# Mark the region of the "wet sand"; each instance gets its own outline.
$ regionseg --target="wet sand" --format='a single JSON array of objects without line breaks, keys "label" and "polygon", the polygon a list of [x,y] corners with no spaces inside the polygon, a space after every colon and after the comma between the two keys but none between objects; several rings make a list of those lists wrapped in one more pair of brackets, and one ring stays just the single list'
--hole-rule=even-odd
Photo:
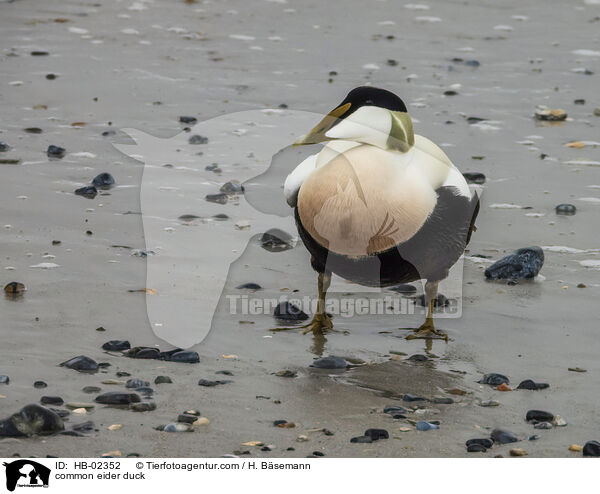
[{"label": "wet sand", "polygon": [[[165,139],[181,132],[178,116],[191,114],[201,121],[229,113],[287,105],[291,109],[326,113],[352,88],[367,82],[397,92],[406,102],[418,132],[438,142],[461,170],[484,172],[487,178],[480,215],[467,255],[488,254],[494,261],[517,248],[532,245],[598,249],[599,203],[582,198],[600,198],[600,150],[591,143],[579,150],[563,146],[570,141],[599,141],[597,79],[600,72],[599,4],[524,3],[466,5],[428,0],[429,10],[416,10],[391,2],[356,3],[351,9],[309,2],[195,3],[106,1],[102,3],[18,0],[0,4],[0,100],[3,108],[0,139],[13,147],[0,158],[20,158],[19,165],[2,165],[0,282],[22,281],[29,289],[20,300],[0,299],[2,322],[0,373],[10,376],[10,385],[0,387],[0,416],[5,417],[44,395],[59,395],[67,401],[93,401],[81,388],[98,384],[105,392],[122,388],[99,384],[119,370],[152,382],[157,375],[170,375],[174,384],[153,385],[157,410],[141,413],[99,406],[87,416],[69,418],[67,425],[92,419],[99,431],[82,438],[62,436],[0,440],[0,456],[97,456],[108,451],[172,457],[217,456],[243,450],[264,457],[303,457],[319,450],[329,456],[466,456],[465,440],[485,436],[495,427],[509,428],[525,441],[515,444],[536,457],[578,456],[566,448],[598,438],[598,354],[596,306],[600,288],[600,270],[583,267],[579,261],[598,260],[598,253],[547,251],[541,279],[512,286],[484,281],[484,264],[465,259],[462,318],[439,320],[452,341],[433,343],[431,361],[415,363],[393,353],[424,354],[424,341],[406,341],[400,327],[418,327],[423,316],[364,316],[335,320],[337,332],[318,342],[298,331],[270,332],[278,324],[270,315],[231,316],[222,303],[207,340],[193,348],[201,355],[199,365],[129,359],[104,353],[100,345],[111,339],[127,339],[134,345],[171,347],[151,332],[144,295],[127,291],[146,287],[146,261],[112,245],[147,248],[142,217],[140,199],[143,164],[118,152],[111,143],[129,143],[127,136],[101,137],[104,130],[134,128]],[[262,285],[261,297],[279,297],[283,288],[314,296],[317,282],[302,244],[282,253],[268,253],[254,241],[229,273],[226,290],[248,281]],[[236,249],[234,222],[249,219],[252,227],[242,234],[259,235],[272,225],[296,235],[291,217],[249,217],[252,207],[206,203],[203,192],[192,208],[178,214],[213,215],[217,210],[231,216],[202,238],[210,243],[232,242],[223,249]],[[408,418],[441,420],[441,430],[400,432],[412,424],[380,413],[386,404],[408,405],[398,399],[404,393],[454,397],[454,405],[426,405],[440,413],[410,414]],[[551,383],[548,390],[500,392],[475,382],[487,371],[509,375],[513,387],[526,378]],[[192,433],[169,434],[153,430],[189,408],[199,409],[212,423]],[[231,156],[221,156],[212,189],[233,178],[243,180],[265,170],[250,160],[237,167]],[[113,174],[118,186],[91,201],[72,195],[101,171]],[[528,409],[544,409],[567,419],[568,427],[537,431],[523,420]],[[57,365],[80,354],[112,364],[105,372],[87,376]],[[343,372],[309,368],[314,357],[334,355],[363,360],[366,364]],[[569,121],[546,126],[531,118],[537,104],[567,110]],[[370,444],[350,444],[350,439],[373,427],[386,428],[392,437]],[[198,378],[218,379],[217,370],[232,370],[234,383],[210,388],[197,386]],[[44,151],[52,143],[69,151],[61,161],[48,161]],[[554,206],[565,202],[577,205],[576,216],[555,216]],[[271,453],[239,444],[254,440],[277,446]],[[271,424],[280,418],[297,423],[295,429],[278,429]],[[511,445],[496,446],[483,455],[507,455]],[[156,220],[161,227],[180,226],[174,216]],[[295,370],[299,377],[286,379],[273,374],[282,369]],[[60,265],[52,270],[30,268],[44,261]],[[499,407],[481,408],[478,400],[499,400]],[[533,209],[497,209],[496,204],[516,204]],[[452,387],[466,390],[464,397],[446,394]],[[48,382],[46,390],[32,388],[36,379]],[[41,127],[42,135],[24,133],[26,127]],[[476,68],[451,59],[479,60]],[[33,50],[47,50],[50,56],[30,56]],[[335,435],[306,431],[325,427]],[[472,126],[465,117],[487,118]],[[106,430],[110,424],[123,424],[121,431]],[[456,83],[457,96],[443,96]],[[209,290],[200,282],[188,290]],[[578,365],[587,373],[568,372]],[[83,151],[96,157],[72,155]],[[538,441],[525,440],[536,432]]]}]

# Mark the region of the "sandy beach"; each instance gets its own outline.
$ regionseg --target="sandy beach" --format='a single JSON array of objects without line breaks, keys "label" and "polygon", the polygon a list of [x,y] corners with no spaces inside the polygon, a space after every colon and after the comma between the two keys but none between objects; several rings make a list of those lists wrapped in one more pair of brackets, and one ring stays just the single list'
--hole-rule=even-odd
[{"label": "sandy beach", "polygon": [[[0,375],[10,376],[9,384],[0,384],[0,419],[45,396],[59,396],[67,403],[93,403],[96,395],[83,392],[85,386],[98,386],[102,392],[124,391],[127,378],[149,381],[156,410],[140,412],[97,404],[86,413],[65,416],[65,428],[90,420],[94,428],[78,437],[63,435],[0,438],[0,456],[96,457],[110,452],[151,457],[217,457],[229,454],[257,457],[305,457],[318,452],[330,457],[474,457],[465,448],[466,439],[489,436],[496,427],[512,431],[520,442],[496,446],[477,456],[507,456],[514,446],[534,457],[578,457],[568,446],[599,439],[598,351],[596,306],[600,292],[600,109],[598,79],[600,72],[600,5],[597,1],[472,3],[427,0],[426,4],[380,1],[336,3],[294,0],[203,2],[156,0],[46,1],[0,1],[0,141],[11,147],[0,155],[0,285],[18,281],[28,289],[21,297],[0,297],[1,330]],[[438,143],[461,171],[485,173],[481,210],[464,262],[461,317],[438,320],[452,341],[406,341],[404,328],[419,326],[423,315],[334,317],[336,332],[318,339],[299,330],[272,332],[283,325],[269,314],[231,314],[226,294],[252,294],[235,287],[248,282],[259,284],[261,298],[316,296],[316,278],[301,240],[288,250],[273,253],[261,247],[261,234],[274,227],[298,237],[292,216],[262,211],[242,194],[222,205],[204,200],[228,181],[239,180],[251,191],[277,151],[308,130],[352,88],[367,83],[394,91],[405,101],[417,132]],[[184,321],[211,321],[213,314],[199,302],[220,292],[217,281],[226,282],[207,338],[190,348],[201,360],[192,364],[130,358],[101,349],[108,340],[128,340],[132,345],[173,349],[174,342],[157,337],[156,316],[146,301],[155,296]],[[484,268],[518,248],[537,245],[544,249],[545,263],[538,278],[513,285],[485,280]],[[147,155],[145,165],[114,147],[134,144],[126,128],[153,136],[159,149],[183,148],[176,164]],[[154,430],[192,408],[211,421],[185,434]],[[90,200],[73,193],[103,171],[115,177],[116,186]],[[532,408],[562,416],[569,425],[540,431],[524,420]],[[79,354],[110,365],[91,375],[58,365]],[[310,367],[315,357],[341,356],[353,365],[343,371]],[[567,111],[567,120],[551,124],[533,118],[537,105]],[[490,372],[508,376],[513,392],[503,392],[477,381]],[[349,442],[371,427],[388,430],[390,438],[364,445]],[[525,378],[551,385],[539,392],[515,389]],[[172,266],[165,280],[145,268],[154,261]],[[177,285],[179,300],[164,299],[157,283]],[[395,419],[382,411],[389,404],[407,408],[406,418]],[[45,152],[50,144],[66,148],[63,159],[50,160]],[[234,262],[223,274],[209,256],[222,255]],[[574,216],[556,215],[555,207],[566,202],[578,207]],[[415,431],[420,420],[440,421],[439,430]],[[180,116],[194,116],[199,124],[186,134]],[[188,146],[189,134],[208,135],[206,144]],[[275,176],[265,181],[276,196],[282,184]],[[197,385],[200,379],[233,381],[210,387]],[[406,393],[424,397],[426,401],[404,402]],[[295,423],[293,428],[274,427],[277,419]],[[191,265],[186,253],[204,246]],[[170,376],[171,384],[154,384],[158,375]],[[193,263],[193,276],[177,277],[177,268],[188,272]],[[276,375],[281,370],[291,370],[295,378]],[[185,214],[199,216],[190,222],[178,218]],[[486,400],[498,401],[499,406],[480,406]],[[206,171],[215,162],[222,172]],[[148,154],[148,146],[131,154]],[[136,292],[155,288],[158,294]]]}]

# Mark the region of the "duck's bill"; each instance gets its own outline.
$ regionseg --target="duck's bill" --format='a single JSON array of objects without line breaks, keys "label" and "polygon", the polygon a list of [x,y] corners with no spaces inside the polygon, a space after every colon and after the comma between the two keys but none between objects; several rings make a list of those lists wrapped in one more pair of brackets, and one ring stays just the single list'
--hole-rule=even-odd
[{"label": "duck's bill", "polygon": [[351,103],[347,103],[334,109],[327,115],[307,134],[301,137],[292,144],[296,146],[314,144],[330,140],[325,134],[347,113],[351,106]]}]

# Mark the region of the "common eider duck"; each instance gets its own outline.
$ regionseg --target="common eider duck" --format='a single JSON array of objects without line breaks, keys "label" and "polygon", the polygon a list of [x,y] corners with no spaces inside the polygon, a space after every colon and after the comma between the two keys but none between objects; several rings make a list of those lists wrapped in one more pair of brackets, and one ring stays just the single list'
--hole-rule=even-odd
[{"label": "common eider duck", "polygon": [[307,333],[321,334],[334,327],[325,309],[325,299],[332,272],[349,281],[366,286],[386,287],[425,279],[426,321],[409,338],[448,338],[445,333],[434,328],[433,313],[439,282],[447,277],[450,269],[461,256],[470,239],[479,207],[478,195],[471,191],[464,177],[440,148],[427,138],[414,134],[412,122],[404,102],[391,91],[365,86],[352,89],[346,98],[307,134],[296,141],[294,146],[325,143],[320,151],[304,160],[286,178],[284,188],[287,203],[293,208],[299,235],[311,255],[311,265],[318,274],[318,303],[312,322],[305,327]]}]

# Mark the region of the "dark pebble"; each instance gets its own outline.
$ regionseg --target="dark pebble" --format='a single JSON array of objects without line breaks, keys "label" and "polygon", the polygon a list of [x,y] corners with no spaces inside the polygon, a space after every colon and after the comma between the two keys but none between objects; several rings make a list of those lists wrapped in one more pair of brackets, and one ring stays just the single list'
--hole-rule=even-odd
[{"label": "dark pebble", "polygon": [[264,452],[272,451],[270,447],[266,446],[264,446],[259,449]]},{"label": "dark pebble", "polygon": [[97,372],[99,368],[97,362],[90,358],[82,355],[73,358],[60,364],[62,366],[81,372]]},{"label": "dark pebble", "polygon": [[421,401],[425,401],[425,398],[415,395],[406,393],[402,396],[402,400],[406,402],[412,402]]},{"label": "dark pebble", "polygon": [[0,384],[9,384],[10,380],[9,376],[5,375],[0,375]]},{"label": "dark pebble", "polygon": [[16,296],[22,295],[26,290],[25,285],[22,283],[13,281],[4,286],[4,291],[7,296],[11,296],[16,298]]},{"label": "dark pebble", "polygon": [[152,402],[143,402],[139,403],[132,403],[129,408],[133,411],[137,412],[141,412],[152,411],[156,409],[156,403]]},{"label": "dark pebble", "polygon": [[155,384],[160,384],[171,383],[173,382],[171,378],[168,376],[157,376],[154,381]]},{"label": "dark pebble", "polygon": [[396,66],[398,65],[398,61],[393,59],[388,59],[386,63],[387,63],[388,66]]},{"label": "dark pebble", "polygon": [[177,422],[192,424],[194,422],[198,419],[198,416],[191,414],[184,413],[178,415]]},{"label": "dark pebble", "polygon": [[90,394],[97,393],[101,391],[101,388],[96,386],[86,386],[81,390],[85,393]]},{"label": "dark pebble", "polygon": [[98,403],[110,405],[126,405],[134,403],[138,403],[142,400],[139,395],[135,393],[127,393],[116,391],[114,392],[107,392],[97,396],[94,400]]},{"label": "dark pebble", "polygon": [[433,399],[433,403],[436,404],[453,404],[454,402],[455,401],[451,398],[447,397],[437,397]]},{"label": "dark pebble", "polygon": [[116,374],[117,377],[129,377],[132,375],[128,372],[124,371],[117,371]]},{"label": "dark pebble", "polygon": [[408,410],[400,406],[392,405],[386,405],[383,410],[383,413],[395,416],[398,415],[404,415],[408,413]]},{"label": "dark pebble", "polygon": [[554,415],[548,412],[539,410],[529,410],[526,414],[526,421],[547,422],[552,422]]},{"label": "dark pebble", "polygon": [[110,340],[102,345],[102,349],[109,351],[122,351],[129,350],[131,347],[129,340]]},{"label": "dark pebble", "polygon": [[92,180],[92,184],[99,189],[107,190],[116,184],[114,177],[109,173],[105,172],[98,175]]},{"label": "dark pebble", "polygon": [[352,438],[351,438],[350,442],[353,443],[372,443],[373,441],[373,439],[369,436],[360,436]]},{"label": "dark pebble", "polygon": [[168,351],[164,352],[160,352],[157,357],[159,360],[163,360],[172,362],[185,363],[197,363],[200,361],[198,353],[194,351],[187,351],[180,349],[175,349]]},{"label": "dark pebble", "polygon": [[154,394],[154,390],[152,388],[148,387],[139,387],[135,388],[135,390],[137,393],[141,394],[146,397],[149,397],[153,395]]},{"label": "dark pebble", "polygon": [[387,439],[389,438],[389,434],[387,430],[383,429],[370,428],[365,431],[364,436],[370,437],[373,441],[376,441],[380,439]]},{"label": "dark pebble", "polygon": [[233,376],[234,375],[232,371],[226,370],[218,370],[220,371],[216,371],[215,374],[225,375],[229,376]]},{"label": "dark pebble", "polygon": [[465,172],[467,173],[463,173],[464,178],[466,179],[468,183],[479,184],[484,184],[486,181],[486,177],[483,173],[475,172]]},{"label": "dark pebble", "polygon": [[281,320],[288,321],[302,321],[306,320],[310,317],[305,313],[297,306],[287,301],[283,301],[276,306],[274,310],[274,317]]},{"label": "dark pebble", "polygon": [[39,389],[45,388],[48,386],[46,382],[42,381],[36,381],[33,383],[33,387]]},{"label": "dark pebble", "polygon": [[100,362],[102,363],[98,363],[98,367],[101,368],[107,368],[111,366],[112,364],[108,362]]},{"label": "dark pebble", "polygon": [[[440,293],[436,297],[435,301],[434,302],[434,307],[438,308],[439,307],[446,307],[449,305],[449,301],[446,296]],[[416,299],[421,306],[425,307],[426,303],[425,299],[425,295],[421,295]]]},{"label": "dark pebble", "polygon": [[222,171],[219,167],[217,163],[212,163],[214,164],[208,165],[205,168],[206,171],[211,171],[216,173],[220,173]]},{"label": "dark pebble", "polygon": [[531,435],[528,439],[530,441],[534,441],[539,439],[540,437],[539,435],[533,434],[535,435]]},{"label": "dark pebble", "polygon": [[31,57],[32,56],[48,56],[49,54],[49,52],[45,51],[41,51],[38,50],[30,52]]},{"label": "dark pebble", "polygon": [[544,263],[544,255],[543,250],[539,247],[535,246],[533,247],[521,248],[506,256],[493,264],[485,270],[485,278],[494,280],[503,279],[514,280],[523,278],[528,279],[533,278],[538,274]]},{"label": "dark pebble", "polygon": [[421,354],[415,354],[411,356],[406,360],[417,362],[424,362],[429,360],[430,359],[426,356]]},{"label": "dark pebble", "polygon": [[232,195],[241,194],[244,192],[244,188],[242,184],[241,184],[237,181],[229,181],[220,187],[220,192],[221,192],[228,195]]},{"label": "dark pebble", "polygon": [[74,191],[75,195],[77,195],[90,199],[94,199],[96,196],[98,192],[95,186],[85,186]]},{"label": "dark pebble", "polygon": [[204,144],[208,143],[208,138],[200,135],[191,135],[188,140],[189,144],[196,145]]},{"label": "dark pebble", "polygon": [[344,369],[348,366],[348,362],[344,359],[340,357],[325,357],[314,360],[310,366],[312,367],[324,369]]},{"label": "dark pebble", "polygon": [[31,128],[27,128],[23,129],[26,133],[35,134],[40,134],[42,133],[42,129],[37,127],[29,127]]},{"label": "dark pebble", "polygon": [[528,379],[523,381],[518,385],[517,389],[534,390],[538,390],[545,389],[549,387],[549,384],[545,383],[537,383],[530,379]]},{"label": "dark pebble", "polygon": [[598,457],[600,457],[600,442],[593,440],[589,441],[584,445],[583,450],[583,456]]},{"label": "dark pebble", "polygon": [[56,74],[52,73],[49,73],[45,76],[47,80],[55,80],[58,76]]},{"label": "dark pebble", "polygon": [[399,285],[393,286],[388,288],[388,289],[397,293],[404,294],[412,294],[416,293],[417,289],[415,286],[408,284],[401,284]]},{"label": "dark pebble", "polygon": [[233,381],[227,380],[213,380],[201,379],[198,381],[198,385],[206,387],[214,387],[218,385],[226,384],[231,382]]},{"label": "dark pebble", "polygon": [[297,377],[297,372],[290,370],[285,369],[287,370],[282,370],[275,373],[276,376],[280,377],[289,378],[293,378]]},{"label": "dark pebble", "polygon": [[446,96],[453,96],[458,95],[458,92],[454,90],[447,90],[442,93]]},{"label": "dark pebble", "polygon": [[60,406],[64,404],[64,401],[61,397],[57,396],[42,396],[40,400],[41,404],[46,405],[53,405]]},{"label": "dark pebble", "polygon": [[284,103],[282,103],[278,105],[278,108],[283,109],[287,109],[288,107],[288,105]]},{"label": "dark pebble", "polygon": [[560,204],[555,207],[555,211],[557,215],[575,215],[577,210],[575,205],[569,204]]},{"label": "dark pebble", "polygon": [[515,434],[510,431],[503,429],[494,429],[491,434],[491,439],[495,442],[501,444],[505,444],[509,443],[518,442],[519,440]]},{"label": "dark pebble", "polygon": [[475,444],[480,445],[487,449],[491,448],[493,446],[493,442],[491,439],[487,438],[477,438],[473,439],[466,440],[466,444],[467,448],[470,446]]},{"label": "dark pebble", "polygon": [[472,443],[474,444],[467,445],[467,452],[485,452],[488,450],[483,445],[476,443]]},{"label": "dark pebble", "polygon": [[262,248],[270,252],[281,252],[293,248],[293,237],[286,232],[282,230],[274,228],[269,230],[263,234],[260,240]]},{"label": "dark pebble", "polygon": [[47,156],[50,158],[60,159],[64,157],[66,152],[67,151],[63,148],[58,146],[52,145],[50,145],[47,150]]},{"label": "dark pebble", "polygon": [[580,105],[584,105],[585,103],[585,99],[575,99],[574,102],[574,104]]},{"label": "dark pebble", "polygon": [[112,130],[103,131],[101,135],[104,137],[107,137],[116,135],[116,131]]},{"label": "dark pebble", "polygon": [[262,287],[256,283],[248,282],[250,283],[245,283],[240,285],[235,288],[240,289],[254,290],[254,291],[263,289],[262,288]]},{"label": "dark pebble", "polygon": [[289,422],[286,420],[275,420],[273,423],[274,426],[277,427],[283,424],[287,424]]},{"label": "dark pebble", "polygon": [[0,436],[16,437],[21,436],[29,436],[37,434],[51,434],[64,430],[64,424],[62,418],[52,410],[37,404],[25,405],[21,410],[5,420],[0,421]]},{"label": "dark pebble", "polygon": [[510,385],[509,378],[501,374],[495,373],[490,373],[484,375],[477,383],[491,385],[496,387],[504,383]]},{"label": "dark pebble", "polygon": [[125,383],[126,388],[138,388],[145,387],[150,385],[150,383],[141,379],[134,378],[126,381],[126,385]]},{"label": "dark pebble", "polygon": [[220,194],[209,194],[205,196],[205,201],[221,204],[226,204],[228,201],[228,195],[223,193],[218,193]]},{"label": "dark pebble", "polygon": [[160,353],[159,349],[152,347],[134,347],[127,351],[125,355],[132,358],[143,359],[157,359]]},{"label": "dark pebble", "polygon": [[480,62],[476,60],[468,60],[464,62],[466,66],[474,67],[478,67],[480,66]]},{"label": "dark pebble", "polygon": [[469,117],[468,116],[467,121],[470,124],[474,124],[487,120],[486,118],[474,117]]},{"label": "dark pebble", "polygon": [[230,218],[229,217],[229,216],[225,214],[221,213],[220,214],[216,214],[212,216],[213,219],[219,221],[224,221]]},{"label": "dark pebble", "polygon": [[313,451],[312,454],[314,456],[319,457],[323,457],[326,455],[323,452],[319,451]]},{"label": "dark pebble", "polygon": [[179,117],[179,121],[180,123],[189,124],[193,124],[197,123],[197,118],[189,116],[181,116]]},{"label": "dark pebble", "polygon": [[74,431],[81,432],[91,432],[95,430],[95,426],[93,422],[91,421],[87,421],[77,424],[73,424],[72,428]]},{"label": "dark pebble", "polygon": [[10,147],[7,143],[0,141],[0,152],[7,152],[10,148]]}]

